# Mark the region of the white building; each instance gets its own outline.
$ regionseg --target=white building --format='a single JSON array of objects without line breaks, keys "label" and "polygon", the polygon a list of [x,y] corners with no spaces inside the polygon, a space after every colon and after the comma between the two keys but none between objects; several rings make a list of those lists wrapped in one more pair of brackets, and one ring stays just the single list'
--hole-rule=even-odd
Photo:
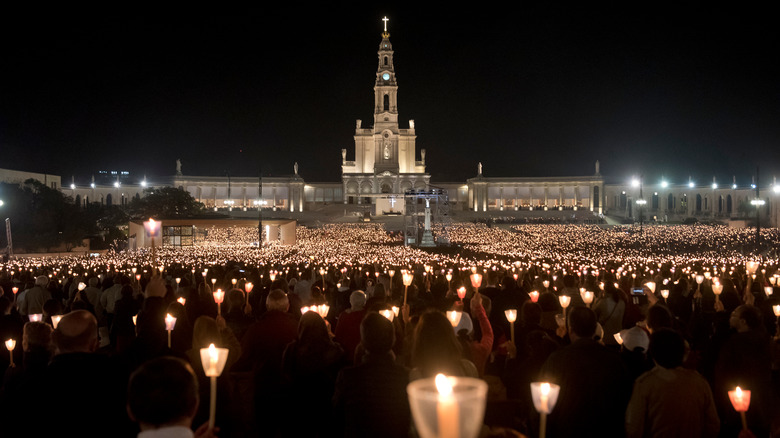
[{"label": "white building", "polygon": [[[292,213],[308,212],[333,204],[356,204],[356,208],[373,206],[374,214],[402,211],[404,202],[397,202],[407,190],[446,189],[451,211],[487,215],[574,215],[580,218],[604,214],[626,221],[642,220],[677,221],[692,217],[721,220],[736,217],[755,217],[755,208],[744,207],[757,197],[752,187],[675,184],[606,184],[596,161],[595,173],[578,176],[534,178],[520,175],[485,176],[480,163],[476,176],[461,182],[434,182],[426,171],[426,149],[417,150],[415,123],[408,119],[408,127],[401,128],[398,101],[399,88],[394,61],[394,53],[385,19],[385,30],[381,34],[373,97],[374,119],[371,127],[364,127],[361,120],[355,121],[354,152],[342,149],[342,182],[307,183],[299,173],[297,163],[291,176],[283,177],[215,177],[182,175],[178,165],[176,175],[166,181],[154,183],[180,187],[211,209],[237,212],[263,209]],[[91,202],[126,204],[131,197],[142,196],[143,186],[93,186],[89,187],[62,187],[64,192],[83,204]],[[778,226],[780,187],[776,184],[761,189],[763,225]]]}]

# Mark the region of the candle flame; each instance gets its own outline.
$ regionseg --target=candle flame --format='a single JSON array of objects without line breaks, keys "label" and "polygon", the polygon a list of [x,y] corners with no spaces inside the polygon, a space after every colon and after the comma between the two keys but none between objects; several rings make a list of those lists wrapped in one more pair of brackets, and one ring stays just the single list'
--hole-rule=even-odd
[{"label": "candle flame", "polygon": [[435,376],[435,383],[437,390],[441,396],[450,396],[453,391],[452,384],[449,378],[443,374],[440,373]]},{"label": "candle flame", "polygon": [[550,383],[545,382],[540,384],[540,391],[542,395],[546,396],[549,395],[550,391]]}]

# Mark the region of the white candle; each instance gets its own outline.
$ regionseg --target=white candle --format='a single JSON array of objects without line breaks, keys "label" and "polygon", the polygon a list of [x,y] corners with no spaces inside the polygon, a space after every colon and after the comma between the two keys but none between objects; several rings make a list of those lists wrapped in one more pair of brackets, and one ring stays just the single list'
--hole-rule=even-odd
[{"label": "white candle", "polygon": [[450,382],[449,378],[442,374],[437,374],[435,378],[435,383],[439,394],[437,404],[438,438],[459,438],[459,415],[458,406],[453,394],[452,382]]}]

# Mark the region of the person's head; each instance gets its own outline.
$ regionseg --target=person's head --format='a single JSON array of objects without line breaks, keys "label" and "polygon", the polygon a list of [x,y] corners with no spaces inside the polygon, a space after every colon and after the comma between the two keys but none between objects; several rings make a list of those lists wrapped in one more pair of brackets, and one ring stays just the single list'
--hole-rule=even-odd
[{"label": "person's head", "polygon": [[436,311],[429,311],[421,315],[414,331],[412,346],[412,365],[420,369],[423,375],[429,377],[439,373],[458,375],[462,373],[460,362],[462,355],[462,347],[455,334],[450,322],[442,312]]},{"label": "person's head", "polygon": [[360,325],[361,343],[364,349],[371,354],[381,354],[389,352],[393,347],[395,340],[395,330],[392,322],[380,314],[375,312],[370,312],[364,318]]},{"label": "person's head", "polygon": [[266,306],[268,311],[274,310],[282,312],[287,312],[289,308],[289,299],[287,295],[283,290],[279,289],[274,289],[269,292],[268,298],[267,296],[266,301]]},{"label": "person's head", "polygon": [[164,356],[149,361],[140,366],[130,377],[127,392],[127,412],[131,419],[139,424],[141,430],[149,430],[172,425],[181,425],[189,428],[196,413],[199,402],[199,395],[197,378],[191,366],[181,359],[169,356]]},{"label": "person's head", "polygon": [[635,326],[629,329],[625,329],[619,332],[622,343],[622,348],[629,351],[645,354],[648,352],[650,340],[647,332],[638,326]]},{"label": "person's head", "polygon": [[487,276],[487,285],[491,286],[495,286],[498,284],[499,280],[499,275],[497,271],[491,270],[489,270]]},{"label": "person's head", "polygon": [[52,332],[51,326],[42,322],[27,322],[24,326],[22,343],[23,351],[46,351],[51,350]]},{"label": "person's head", "polygon": [[759,310],[753,306],[744,304],[739,306],[731,313],[730,322],[730,326],[740,332],[758,329],[761,327],[761,318]]},{"label": "person's head", "polygon": [[62,301],[55,299],[47,299],[43,306],[43,313],[48,316],[57,314],[62,313],[63,309]]},{"label": "person's head", "polygon": [[650,307],[647,312],[647,327],[650,332],[663,328],[673,328],[673,318],[671,313],[668,308],[663,305],[657,304]]},{"label": "person's head", "polygon": [[351,309],[356,311],[364,309],[367,299],[366,294],[362,291],[358,290],[353,292],[350,296],[350,301]]},{"label": "person's head", "polygon": [[35,278],[35,286],[40,286],[38,287],[46,288],[49,282],[49,278],[46,275],[42,275]]},{"label": "person's head", "polygon": [[88,280],[88,284],[89,286],[94,288],[98,286],[99,282],[99,278],[97,277],[92,277]]},{"label": "person's head", "polygon": [[211,343],[217,346],[221,346],[222,342],[220,333],[215,319],[208,316],[201,316],[197,318],[193,327],[192,348],[197,350],[208,347]]},{"label": "person's head", "polygon": [[128,284],[122,286],[120,290],[120,295],[122,299],[128,300],[133,298],[134,291],[132,287]]},{"label": "person's head", "polygon": [[226,299],[228,307],[228,311],[231,311],[235,309],[242,309],[245,302],[245,296],[243,291],[234,288],[229,290],[226,295]]},{"label": "person's head", "polygon": [[542,315],[542,309],[540,305],[529,300],[523,303],[521,310],[520,320],[522,324],[527,326],[534,325],[538,325],[541,323]]},{"label": "person's head", "polygon": [[385,287],[383,283],[379,282],[380,283],[377,283],[374,290],[373,297],[378,300],[383,301],[387,298],[386,297]]},{"label": "person's head", "polygon": [[321,347],[329,344],[330,338],[327,326],[324,319],[315,311],[307,311],[301,317],[298,326],[298,341],[300,346],[314,346]]},{"label": "person's head", "polygon": [[60,321],[52,336],[53,342],[58,354],[78,352],[83,352],[92,353],[98,348],[99,344],[97,329],[97,322],[93,314],[85,310],[75,310],[63,316]]},{"label": "person's head", "polygon": [[583,338],[593,338],[597,327],[597,319],[594,312],[590,308],[584,307],[575,307],[569,309],[568,322],[569,320],[569,335],[572,340]]},{"label": "person's head", "polygon": [[662,328],[653,332],[650,338],[650,353],[655,363],[664,368],[674,368],[682,365],[685,353],[685,344],[681,335],[672,329],[666,328]]}]

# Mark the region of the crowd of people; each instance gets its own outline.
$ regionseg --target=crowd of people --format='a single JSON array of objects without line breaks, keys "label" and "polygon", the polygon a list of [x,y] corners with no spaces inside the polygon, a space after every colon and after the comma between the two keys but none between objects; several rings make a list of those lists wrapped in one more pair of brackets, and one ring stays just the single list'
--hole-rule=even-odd
[{"label": "crowd of people", "polygon": [[[547,420],[546,436],[773,436],[780,433],[780,340],[776,315],[780,313],[778,260],[747,248],[748,233],[723,227],[646,227],[641,234],[629,227],[604,228],[582,225],[516,225],[505,229],[475,224],[453,224],[448,230],[452,242],[462,247],[460,253],[427,251],[402,246],[401,237],[384,231],[381,226],[340,224],[299,230],[297,245],[256,248],[214,239],[204,246],[109,253],[104,256],[14,260],[0,268],[0,338],[19,343],[0,352],[2,432],[14,436],[62,433],[83,436],[148,436],[173,432],[203,436],[417,436],[406,389],[410,381],[442,374],[482,379],[489,385],[482,436],[538,436],[540,426],[529,383],[544,381],[560,386],[557,402]],[[210,383],[202,365],[200,350],[212,344],[229,351],[224,371],[217,379],[216,427],[208,428]],[[727,395],[738,386],[752,395],[744,423]],[[764,230],[764,241],[780,243],[776,230]],[[504,311],[517,309],[517,321],[510,324]],[[174,328],[166,331],[166,314],[176,318]],[[459,313],[454,327],[444,312]],[[240,229],[224,234],[239,237]]]}]

